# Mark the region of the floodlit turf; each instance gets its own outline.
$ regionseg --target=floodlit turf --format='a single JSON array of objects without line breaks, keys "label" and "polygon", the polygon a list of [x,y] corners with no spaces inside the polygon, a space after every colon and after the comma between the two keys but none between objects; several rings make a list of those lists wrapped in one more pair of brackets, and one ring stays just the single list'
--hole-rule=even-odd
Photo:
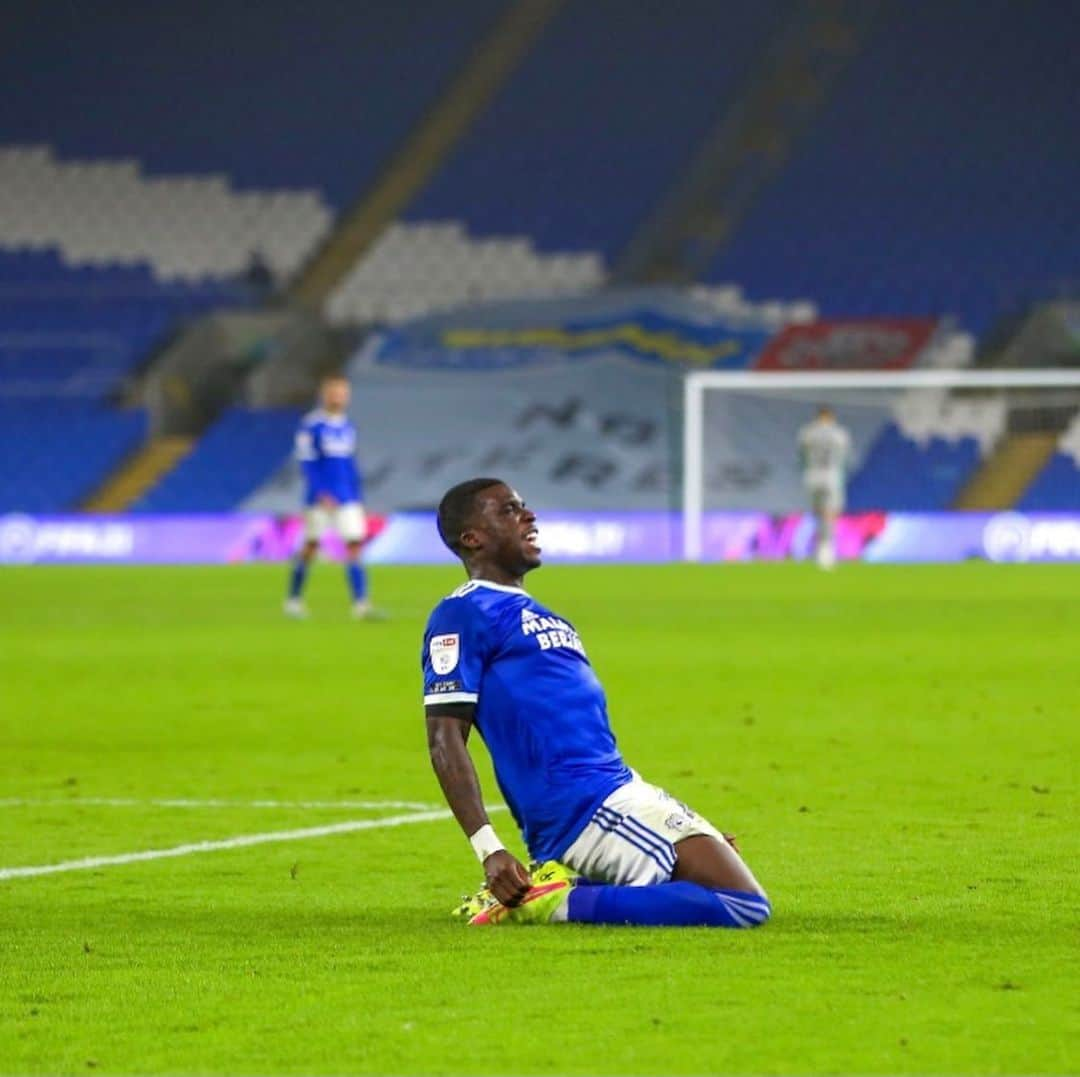
[{"label": "floodlit turf", "polygon": [[[435,820],[0,881],[0,1073],[809,1073],[1064,1073],[1078,1071],[1076,771],[1080,698],[1080,572],[1066,567],[963,565],[948,567],[846,567],[829,577],[804,566],[545,569],[530,580],[533,593],[575,622],[606,685],[617,734],[630,763],[742,838],[744,853],[774,899],[775,920],[756,932],[561,927],[470,931],[446,917],[456,899],[479,880],[471,852],[451,821]],[[376,597],[394,616],[380,625],[349,622],[338,569],[321,565],[312,582],[313,621],[293,624],[279,617],[281,569],[0,569],[0,870],[398,816],[418,810],[369,802],[439,800],[425,754],[418,681],[419,636],[430,605],[459,581],[450,570],[377,570]]]}]

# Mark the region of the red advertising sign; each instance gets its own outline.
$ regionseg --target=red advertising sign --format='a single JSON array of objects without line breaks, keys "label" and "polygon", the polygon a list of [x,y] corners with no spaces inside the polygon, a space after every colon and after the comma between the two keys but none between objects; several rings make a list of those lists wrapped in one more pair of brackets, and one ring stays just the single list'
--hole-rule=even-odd
[{"label": "red advertising sign", "polygon": [[810,324],[789,326],[770,341],[755,363],[755,369],[788,371],[811,370],[897,370],[909,367],[927,345],[937,326],[937,320],[928,318],[861,318],[822,320]]}]

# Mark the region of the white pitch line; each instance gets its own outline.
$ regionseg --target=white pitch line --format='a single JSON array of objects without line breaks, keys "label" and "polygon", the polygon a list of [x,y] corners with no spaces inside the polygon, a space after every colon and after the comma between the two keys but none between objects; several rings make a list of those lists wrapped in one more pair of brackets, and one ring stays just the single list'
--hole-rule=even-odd
[{"label": "white pitch line", "polygon": [[191,843],[164,849],[149,850],[115,855],[90,857],[52,864],[4,868],[0,868],[0,881],[17,878],[38,876],[153,860],[172,858],[202,853],[240,848],[264,844],[295,841],[379,828],[392,827],[450,818],[452,813],[445,809],[372,819],[348,821],[316,827],[243,835],[220,840]]},{"label": "white pitch line", "polygon": [[0,808],[71,806],[106,807],[158,807],[184,809],[241,809],[356,810],[403,809],[419,811],[433,810],[438,806],[432,803],[397,800],[288,801],[270,800],[239,801],[220,799],[155,798],[147,799],[106,797],[71,797],[67,798],[0,798]]}]

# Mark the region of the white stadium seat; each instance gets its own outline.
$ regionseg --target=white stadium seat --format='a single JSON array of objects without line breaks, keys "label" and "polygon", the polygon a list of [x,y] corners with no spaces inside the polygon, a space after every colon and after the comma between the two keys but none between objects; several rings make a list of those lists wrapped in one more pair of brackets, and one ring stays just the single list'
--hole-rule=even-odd
[{"label": "white stadium seat", "polygon": [[236,192],[222,175],[146,178],[135,161],[95,162],[58,162],[47,147],[0,148],[0,245],[11,248],[57,248],[63,261],[74,266],[145,262],[161,280],[215,278],[235,275],[245,268],[253,251],[260,250],[279,277],[292,276],[330,229],[333,213],[316,191]]}]

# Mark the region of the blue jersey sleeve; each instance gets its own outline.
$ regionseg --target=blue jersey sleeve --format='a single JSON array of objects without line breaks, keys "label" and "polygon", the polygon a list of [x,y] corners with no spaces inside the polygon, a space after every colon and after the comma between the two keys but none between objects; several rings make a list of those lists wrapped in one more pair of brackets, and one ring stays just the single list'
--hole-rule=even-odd
[{"label": "blue jersey sleeve", "polygon": [[322,459],[317,426],[306,422],[298,430],[295,440],[295,455],[301,466],[307,490],[307,501],[311,501],[322,491],[323,477]]},{"label": "blue jersey sleeve", "polygon": [[423,642],[422,662],[425,704],[454,703],[476,703],[480,696],[482,677],[491,654],[490,635],[486,615],[473,604],[463,599],[451,597],[440,603],[429,619]]}]

